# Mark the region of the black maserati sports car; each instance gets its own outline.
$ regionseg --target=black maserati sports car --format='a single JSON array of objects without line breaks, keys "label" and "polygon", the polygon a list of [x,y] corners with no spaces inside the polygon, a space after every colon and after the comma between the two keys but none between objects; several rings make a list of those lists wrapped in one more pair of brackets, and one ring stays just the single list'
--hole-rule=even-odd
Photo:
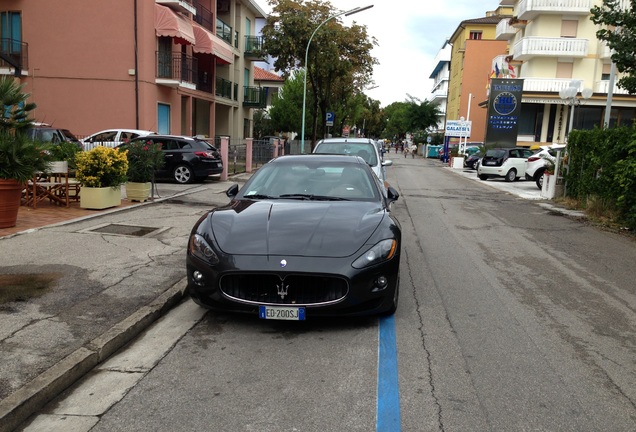
[{"label": "black maserati sports car", "polygon": [[211,309],[255,314],[264,319],[302,320],[316,316],[350,316],[394,313],[398,305],[401,228],[391,211],[391,204],[399,198],[398,192],[391,186],[383,193],[384,186],[362,158],[355,156],[310,154],[282,156],[274,159],[257,170],[240,190],[236,184],[227,189],[229,204],[212,210],[198,220],[191,232],[187,250],[187,269],[188,291],[195,302]]}]

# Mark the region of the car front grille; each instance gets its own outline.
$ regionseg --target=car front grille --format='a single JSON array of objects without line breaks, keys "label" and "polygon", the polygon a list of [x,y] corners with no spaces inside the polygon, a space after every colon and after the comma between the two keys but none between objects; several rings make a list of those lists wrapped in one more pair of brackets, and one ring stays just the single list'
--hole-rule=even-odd
[{"label": "car front grille", "polygon": [[305,305],[326,304],[337,302],[346,296],[348,289],[346,280],[336,277],[312,275],[288,275],[283,279],[275,274],[233,274],[223,276],[220,281],[220,290],[228,296],[248,303],[261,304]]}]

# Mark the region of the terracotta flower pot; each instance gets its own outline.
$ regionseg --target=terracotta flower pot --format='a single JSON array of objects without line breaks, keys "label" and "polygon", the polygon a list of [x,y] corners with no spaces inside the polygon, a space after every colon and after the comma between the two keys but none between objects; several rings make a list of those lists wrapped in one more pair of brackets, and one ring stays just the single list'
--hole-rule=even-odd
[{"label": "terracotta flower pot", "polygon": [[24,185],[16,180],[12,180],[0,179],[0,228],[6,228],[13,227],[16,225],[22,190],[24,189]]}]

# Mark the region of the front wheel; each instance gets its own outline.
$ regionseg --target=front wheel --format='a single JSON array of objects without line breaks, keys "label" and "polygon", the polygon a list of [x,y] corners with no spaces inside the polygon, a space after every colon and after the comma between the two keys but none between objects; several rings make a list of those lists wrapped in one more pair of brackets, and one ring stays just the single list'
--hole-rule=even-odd
[{"label": "front wheel", "polygon": [[488,179],[488,175],[482,174],[477,176],[479,177],[479,179],[483,181],[487,180]]},{"label": "front wheel", "polygon": [[189,166],[185,165],[178,165],[173,172],[173,177],[176,182],[182,184],[191,183],[195,180],[194,174],[192,170]]},{"label": "front wheel", "polygon": [[516,178],[516,171],[513,169],[512,169],[508,171],[505,177],[505,181],[508,182],[513,182]]}]

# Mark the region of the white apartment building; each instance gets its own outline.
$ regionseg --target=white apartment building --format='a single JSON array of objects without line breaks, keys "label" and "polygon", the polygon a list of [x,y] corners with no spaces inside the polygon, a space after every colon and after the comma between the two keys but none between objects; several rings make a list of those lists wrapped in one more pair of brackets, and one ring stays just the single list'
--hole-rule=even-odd
[{"label": "white apartment building", "polygon": [[[607,103],[611,64],[610,52],[605,43],[598,40],[595,34],[598,28],[590,19],[590,8],[602,4],[602,0],[502,0],[500,5],[514,6],[514,17],[501,20],[497,26],[496,39],[509,41],[508,56],[501,56],[493,60],[493,69],[512,71],[518,78],[524,78],[524,87],[518,137],[519,144],[565,142],[571,121],[574,129],[591,129],[595,126],[603,127]],[[631,96],[624,90],[614,86],[611,107],[610,125],[632,125],[636,116],[636,96]],[[574,85],[578,92],[575,98],[561,98],[560,91]],[[625,8],[630,2],[622,0]]]},{"label": "white apartment building", "polygon": [[433,80],[433,87],[431,93],[427,99],[429,102],[438,106],[440,113],[437,123],[437,131],[442,132],[444,131],[449,84],[450,74],[450,66],[452,47],[447,39],[435,57],[434,64],[434,68],[429,78]]}]

